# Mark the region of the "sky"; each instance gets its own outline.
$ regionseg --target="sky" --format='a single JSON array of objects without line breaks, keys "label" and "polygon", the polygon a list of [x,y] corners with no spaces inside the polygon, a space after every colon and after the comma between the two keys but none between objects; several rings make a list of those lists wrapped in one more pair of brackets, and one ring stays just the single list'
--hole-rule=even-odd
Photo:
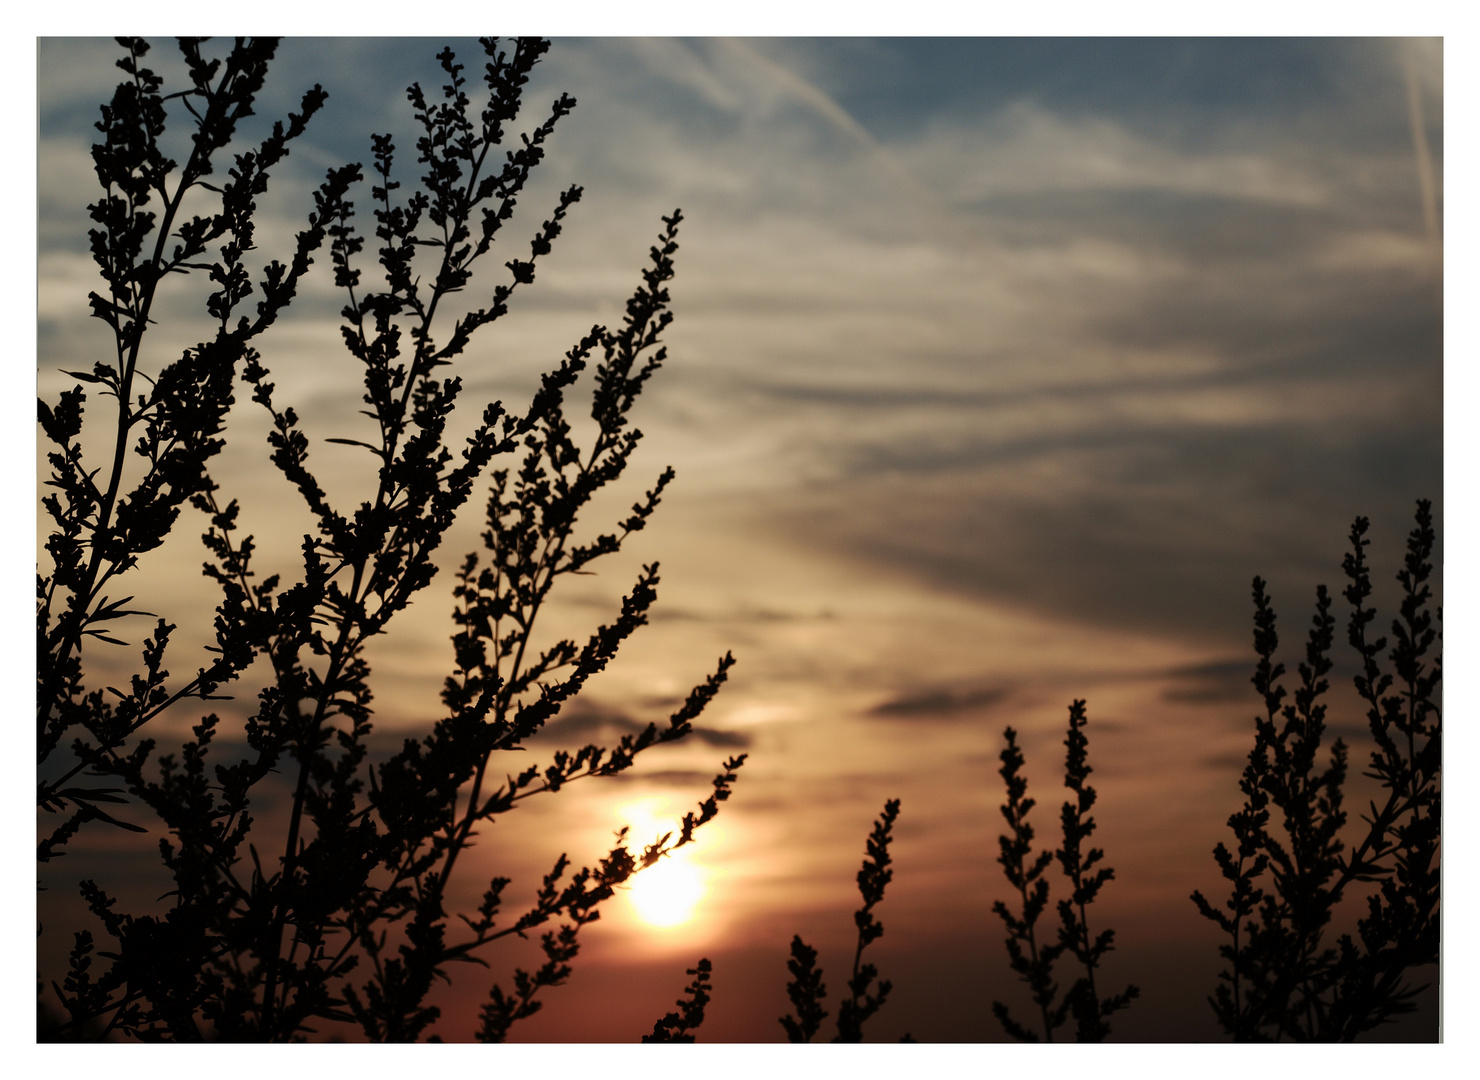
[{"label": "sky", "polygon": [[[1218,937],[1187,900],[1194,887],[1222,895],[1210,852],[1239,801],[1236,774],[1252,737],[1250,579],[1266,577],[1289,641],[1304,629],[1317,582],[1337,586],[1351,519],[1368,515],[1384,611],[1417,497],[1443,511],[1444,56],[1438,39],[559,38],[527,89],[528,117],[563,90],[576,97],[514,225],[530,233],[572,182],[586,189],[536,283],[464,358],[465,399],[519,401],[594,321],[616,322],[664,214],[683,208],[668,359],[635,410],[645,438],[614,515],[671,463],[679,475],[649,527],[548,612],[550,634],[588,631],[612,611],[642,562],[661,562],[660,600],[649,625],[546,735],[547,747],[609,739],[662,716],[731,649],[739,662],[695,739],[645,755],[631,777],[532,801],[485,846],[483,874],[504,873],[531,892],[560,850],[589,863],[621,824],[655,832],[699,801],[725,756],[749,754],[733,797],[683,858],[697,902],[676,926],[658,926],[627,896],[589,933],[573,977],[514,1038],[632,1041],[669,1009],[700,955],[715,961],[715,995],[701,1040],[777,1040],[791,934],[817,945],[833,1000],[847,979],[864,837],[886,798],[901,798],[893,881],[877,913],[887,932],[868,954],[896,989],[868,1030],[874,1040],[998,1041],[991,1000],[1023,1006],[990,905],[1008,891],[996,862],[1003,728],[1021,731],[1041,835],[1053,831],[1068,703],[1087,699],[1099,842],[1116,872],[1094,917],[1117,931],[1108,978],[1141,985],[1143,997],[1114,1026],[1124,1040],[1209,1040]],[[43,39],[39,52],[38,382],[47,400],[102,339],[84,300],[95,276],[86,248],[90,126],[114,81],[111,41]],[[263,199],[264,236],[290,237],[326,167],[367,157],[369,132],[411,132],[406,84],[437,85],[436,40],[301,39],[285,41],[259,114],[277,118],[315,81],[331,95]],[[355,437],[358,402],[336,331],[339,298],[321,277],[264,343],[264,362],[317,437]],[[450,659],[450,575],[443,573],[373,652],[379,729],[396,739],[433,715]],[[265,556],[290,566],[304,523],[266,459],[262,421],[242,402],[216,479],[240,500]],[[212,595],[179,569],[204,557],[186,526],[136,577],[185,630]],[[331,494],[352,497],[365,471],[349,448],[314,445]],[[443,1038],[467,1037],[485,986],[446,999]],[[1335,693],[1331,728],[1361,746],[1361,716],[1347,692]],[[476,504],[442,550],[449,565],[478,544]],[[197,332],[182,297],[161,337]],[[481,63],[476,41],[451,42],[471,68]],[[489,957],[503,976],[527,955]]]}]

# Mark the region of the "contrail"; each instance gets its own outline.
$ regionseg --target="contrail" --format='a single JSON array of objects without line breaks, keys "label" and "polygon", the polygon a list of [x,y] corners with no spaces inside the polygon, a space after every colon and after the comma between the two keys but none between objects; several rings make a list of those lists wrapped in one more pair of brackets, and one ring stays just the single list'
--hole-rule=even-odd
[{"label": "contrail", "polygon": [[1436,267],[1442,269],[1442,235],[1439,221],[1437,187],[1425,126],[1415,50],[1410,44],[1404,51],[1409,121],[1413,137],[1426,235],[1435,260]]},{"label": "contrail", "polygon": [[768,58],[741,39],[723,39],[719,44],[764,71],[773,81],[863,148],[876,166],[913,198],[916,205],[942,234],[964,247],[970,256],[978,258],[988,253],[988,246],[975,224],[948,204],[898,159],[892,151],[879,141],[843,107],[822,89],[796,73]]}]

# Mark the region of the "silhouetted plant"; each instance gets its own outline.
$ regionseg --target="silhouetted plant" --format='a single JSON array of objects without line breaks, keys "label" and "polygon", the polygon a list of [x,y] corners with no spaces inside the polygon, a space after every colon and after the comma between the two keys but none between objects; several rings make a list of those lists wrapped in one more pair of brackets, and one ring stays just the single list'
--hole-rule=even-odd
[{"label": "silhouetted plant", "polygon": [[685,996],[677,1001],[678,1012],[671,1012],[655,1023],[652,1034],[641,1037],[641,1042],[680,1042],[691,1043],[696,1040],[692,1032],[703,1023],[705,1007],[711,999],[709,989],[711,970],[710,960],[701,957],[695,969],[688,969],[686,973],[695,977],[686,989]]},{"label": "silhouetted plant", "polygon": [[[893,875],[889,850],[892,828],[898,816],[900,802],[888,799],[866,842],[866,854],[856,879],[863,902],[853,919],[859,931],[847,997],[839,1003],[838,1033],[833,1042],[862,1042],[862,1025],[883,1006],[893,986],[889,980],[879,980],[872,993],[879,972],[873,963],[862,963],[863,950],[885,932],[873,913]],[[816,964],[817,952],[794,934],[788,968],[792,977],[786,988],[796,1014],[779,1018],[790,1042],[810,1043],[828,1014],[823,1006],[827,997],[821,969]]]},{"label": "silhouetted plant", "polygon": [[[998,860],[1009,883],[1017,892],[1022,914],[1016,916],[1001,899],[992,908],[1008,927],[1006,943],[1011,968],[1029,987],[1033,1002],[1038,1008],[1046,1039],[1052,1042],[1052,1033],[1064,1023],[1068,1002],[1056,1003],[1058,988],[1052,977],[1053,963],[1063,948],[1056,943],[1038,943],[1037,924],[1049,901],[1049,886],[1042,874],[1053,861],[1053,851],[1032,852],[1034,831],[1026,816],[1037,803],[1026,795],[1027,781],[1021,771],[1026,762],[1016,741],[1016,732],[1010,726],[1003,732],[1007,744],[1001,755],[1003,764],[1000,772],[1006,784],[1007,800],[1000,809],[1012,832],[999,838],[1001,851]],[[1012,1018],[1005,1003],[993,1002],[993,1012],[1006,1031],[1019,1041],[1036,1041],[1038,1036]]]},{"label": "silhouetted plant", "polygon": [[803,942],[799,935],[794,935],[790,946],[791,956],[786,966],[793,977],[787,986],[788,996],[796,1012],[795,1018],[790,1014],[779,1018],[790,1043],[809,1043],[820,1029],[821,1023],[829,1014],[824,1007],[827,994],[826,987],[822,980],[822,971],[817,965],[817,951]]},{"label": "silhouetted plant", "polygon": [[[1104,956],[1113,949],[1114,930],[1106,929],[1092,935],[1087,910],[1105,883],[1113,879],[1113,869],[1103,865],[1103,850],[1082,847],[1097,826],[1089,813],[1096,799],[1096,790],[1085,782],[1089,776],[1086,702],[1076,699],[1069,708],[1065,784],[1076,796],[1061,808],[1062,843],[1058,851],[1033,853],[1034,830],[1026,818],[1036,802],[1027,795],[1027,779],[1021,774],[1025,762],[1012,727],[1006,729],[1001,771],[1008,798],[1000,809],[1012,832],[999,837],[999,861],[1022,906],[1016,915],[999,899],[992,908],[1008,928],[1006,943],[1011,968],[1027,986],[1040,1015],[1045,1041],[1053,1042],[1053,1033],[1073,1015],[1077,1042],[1102,1042],[1110,1033],[1109,1016],[1127,1007],[1140,993],[1135,985],[1107,998],[1100,998],[1095,977]],[[1056,942],[1039,942],[1037,925],[1050,900],[1050,886],[1043,873],[1056,859],[1068,881],[1071,896],[1056,902],[1060,921]],[[1076,958],[1084,970],[1061,1000],[1053,974],[1054,964],[1066,952]],[[1020,1041],[1038,1041],[1038,1033],[1014,1019],[1005,1003],[993,1002],[992,1011],[1007,1033]]]},{"label": "silhouetted plant", "polygon": [[[1439,633],[1428,608],[1435,534],[1429,501],[1420,500],[1398,580],[1404,592],[1399,617],[1392,622],[1391,672],[1383,672],[1378,660],[1388,641],[1367,636],[1377,611],[1366,606],[1373,590],[1366,561],[1368,520],[1358,516],[1350,532],[1352,549],[1343,562],[1350,613],[1347,638],[1361,662],[1355,681],[1375,744],[1368,773],[1385,791],[1382,805],[1370,803],[1361,840],[1348,856],[1339,835],[1347,819],[1341,803],[1348,748],[1337,738],[1323,770],[1315,765],[1322,743],[1335,623],[1326,586],[1320,586],[1293,703],[1286,703],[1285,666],[1276,662],[1276,618],[1261,578],[1254,578],[1256,672],[1253,681],[1265,704],[1240,784],[1245,805],[1228,820],[1238,853],[1219,843],[1213,853],[1232,890],[1222,912],[1196,891],[1192,901],[1230,937],[1219,952],[1228,963],[1211,1002],[1223,1028],[1237,1040],[1348,1041],[1414,1008],[1413,999],[1423,988],[1408,982],[1409,970],[1438,962],[1441,733]],[[1338,905],[1357,883],[1375,884],[1354,937],[1341,933],[1332,948],[1325,937]]]},{"label": "silhouetted plant", "polygon": [[[83,457],[83,385],[38,408],[41,427],[51,443],[49,575],[37,577],[39,810],[66,816],[37,847],[47,863],[93,820],[139,832],[139,810],[159,819],[162,864],[174,882],[164,911],[128,915],[92,880],[80,889],[110,942],[97,970],[92,933],[78,930],[67,975],[50,986],[70,1017],[47,1036],[289,1041],[325,1022],[354,1023],[372,1040],[415,1040],[439,1017],[427,994],[454,962],[479,962],[490,943],[546,925],[543,967],[515,973],[512,995],[493,985],[478,1036],[495,1041],[541,1006],[536,994],[566,978],[584,928],[624,880],[690,840],[727,797],[745,755],[728,760],[699,809],[634,855],[623,830],[606,858],[573,874],[561,854],[529,909],[500,922],[506,878],[493,877],[476,912],[452,918],[445,905],[455,865],[480,829],[524,799],[586,777],[620,774],[647,748],[682,738],[728,676],[729,654],[671,717],[607,749],[591,745],[497,781],[494,754],[522,749],[646,621],[659,581],[656,564],[645,566],[614,620],[589,636],[536,650],[532,631],[557,579],[582,572],[642,528],[674,473],[667,469],[615,530],[578,543],[575,521],[599,489],[621,477],[642,435],[628,423],[633,402],[661,364],[679,212],[669,216],[618,331],[595,326],[548,375],[522,416],[491,403],[457,455],[444,434],[463,384],[437,376],[535,275],[582,190],[572,186],[487,300],[441,330],[436,319],[497,241],[555,125],[576,103],[562,94],[544,121],[498,158],[530,73],[549,42],[485,40],[487,104],[474,116],[462,67],[447,48],[437,56],[446,79],[439,101],[410,86],[422,184],[400,199],[391,135],[372,136],[374,230],[381,285],[364,287],[352,192],[361,166],[330,169],[289,260],[250,274],[256,196],[327,95],[316,85],[259,146],[236,153],[225,180],[206,182],[262,87],[277,41],[238,39],[223,57],[208,59],[195,38],[179,42],[189,83],[172,93],[142,62],[149,45],[129,37],[120,66],[127,77],[104,110],[93,157],[104,194],[92,209],[92,252],[107,287],[90,305],[114,335],[114,358],[70,375],[117,401],[103,467]],[[343,343],[362,371],[368,435],[330,439],[369,453],[375,494],[348,513],[335,508],[309,467],[309,443],[294,408],[282,404],[254,342],[280,315],[326,240],[336,285],[345,291]],[[492,459],[522,449],[520,468],[493,472],[483,562],[469,554],[456,580],[455,670],[443,689],[444,717],[385,761],[370,762],[371,690],[365,647],[436,573],[434,553]],[[171,532],[186,502],[207,516],[205,573],[220,586],[213,662],[190,679],[172,681],[164,663],[174,626],[159,618],[125,690],[87,684],[83,645],[121,645],[114,625],[143,611],[107,593]],[[239,508],[209,476],[239,374],[271,419],[271,459],[315,519],[296,583],[258,574],[252,537],[239,535]],[[219,698],[260,657],[272,671],[242,729],[246,755],[207,768],[212,742],[231,725],[206,714],[178,754],[159,755],[140,729],[177,705]],[[216,289],[204,301],[216,334],[152,371],[144,349],[165,282],[203,273]],[[563,402],[595,353],[591,444],[573,440]],[[178,102],[194,122],[189,159],[180,167],[162,152],[168,102]],[[251,813],[278,769],[290,784],[286,819],[278,836]],[[143,477],[125,481],[131,445]],[[215,209],[183,219],[186,200]]]},{"label": "silhouetted plant", "polygon": [[1101,887],[1115,876],[1111,868],[1101,865],[1105,853],[1096,847],[1083,852],[1082,845],[1093,833],[1097,824],[1088,812],[1096,800],[1096,790],[1085,782],[1092,769],[1088,764],[1085,701],[1077,700],[1071,704],[1068,727],[1065,784],[1077,797],[1063,804],[1061,814],[1063,844],[1056,856],[1073,889],[1070,897],[1058,901],[1060,944],[1084,966],[1085,977],[1077,979],[1067,998],[1076,1023],[1076,1042],[1101,1042],[1109,1035],[1108,1016],[1127,1007],[1139,994],[1139,988],[1131,984],[1123,991],[1105,998],[1098,997],[1095,975],[1105,954],[1113,949],[1114,931],[1107,929],[1092,935],[1088,924],[1087,906],[1095,899]]}]

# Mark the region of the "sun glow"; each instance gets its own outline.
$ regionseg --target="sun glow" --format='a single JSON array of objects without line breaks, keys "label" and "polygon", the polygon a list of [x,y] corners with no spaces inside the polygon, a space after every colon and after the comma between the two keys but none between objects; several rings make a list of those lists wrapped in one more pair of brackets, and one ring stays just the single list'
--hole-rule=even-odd
[{"label": "sun glow", "polygon": [[629,900],[639,916],[646,923],[655,927],[670,927],[680,925],[690,919],[698,902],[705,892],[704,884],[697,868],[685,860],[667,857],[654,866],[637,874],[628,893]]},{"label": "sun glow", "polygon": [[[693,847],[686,846],[662,858],[655,865],[634,874],[623,891],[631,909],[642,923],[655,928],[677,928],[694,918],[696,907],[707,891],[705,869],[691,860]],[[667,811],[664,799],[645,798],[620,808],[619,813],[629,824],[634,853],[639,853],[643,844],[662,835],[677,833],[678,823]]]}]

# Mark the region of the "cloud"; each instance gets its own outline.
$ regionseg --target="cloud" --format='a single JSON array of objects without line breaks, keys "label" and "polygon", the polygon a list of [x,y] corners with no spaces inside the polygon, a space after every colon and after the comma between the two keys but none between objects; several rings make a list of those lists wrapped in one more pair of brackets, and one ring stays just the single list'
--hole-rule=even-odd
[{"label": "cloud", "polygon": [[1163,691],[1162,697],[1164,701],[1192,704],[1202,704],[1230,701],[1242,702],[1252,699],[1251,676],[1253,665],[1247,657],[1210,662],[1178,668],[1169,673],[1174,683]]},{"label": "cloud", "polygon": [[876,706],[869,712],[870,716],[888,719],[905,719],[955,717],[968,712],[975,715],[998,706],[1008,698],[1011,692],[1008,687],[994,687],[965,690],[941,687],[929,687],[911,691]]},{"label": "cloud", "polygon": [[753,736],[747,732],[725,731],[709,728],[694,727],[692,737],[703,743],[707,746],[721,748],[740,748],[752,746]]},{"label": "cloud", "polygon": [[933,127],[909,150],[909,159],[920,163],[920,170],[949,181],[948,196],[953,203],[970,205],[1005,196],[1083,191],[1153,191],[1266,202],[1298,206],[1319,206],[1330,197],[1329,187],[1298,154],[1271,156],[1266,150],[1195,150],[1132,130],[1120,119],[1059,115],[1031,101],[1015,101],[990,116],[983,125],[966,129],[944,125]]},{"label": "cloud", "polygon": [[1363,512],[1382,522],[1386,552],[1410,519],[1416,477],[1439,475],[1439,448],[1416,446],[1404,431],[1351,444],[1325,444],[1292,424],[1247,430],[1151,428],[1049,440],[1037,447],[965,447],[981,464],[898,461],[876,479],[815,489],[786,519],[793,534],[831,543],[949,592],[1018,605],[1064,619],[1231,644],[1245,636],[1248,582],[1257,572],[1303,594],[1317,581],[1335,581],[1350,519]]},{"label": "cloud", "polygon": [[[701,270],[712,281],[695,310],[704,350],[727,408],[702,410],[704,430],[745,454],[791,534],[824,550],[830,545],[946,590],[1032,607],[1064,617],[1219,640],[1243,628],[1243,593],[1251,573],[1327,577],[1351,516],[1362,512],[1403,526],[1413,497],[1437,492],[1440,474],[1440,340],[1399,96],[1386,101],[1380,50],[1349,78],[1327,65],[1293,112],[1221,113],[1200,133],[1015,98],[983,116],[939,116],[889,149],[937,188],[967,244],[943,242],[909,204],[884,201],[875,176],[829,188],[837,204],[818,222],[767,185],[767,147],[757,145],[751,183],[768,192],[766,215]],[[793,184],[859,164],[846,142],[789,174]],[[1386,143],[1350,120],[1355,113],[1392,119]],[[865,205],[895,228],[843,229]]]},{"label": "cloud", "polygon": [[649,771],[639,766],[617,774],[612,779],[619,783],[636,783],[646,786],[675,788],[687,791],[697,789],[702,790],[713,778],[713,771],[673,769]]},{"label": "cloud", "polygon": [[[1070,616],[1176,632],[1228,622],[1198,613],[1240,590],[1250,565],[1310,571],[1353,512],[1406,519],[1408,499],[1438,487],[1441,338],[1427,267],[1403,73],[1403,48],[1423,52],[1418,85],[1431,100],[1441,94],[1432,47],[1369,43],[780,42],[561,41],[537,71],[531,101],[569,87],[582,103],[561,126],[527,205],[538,212],[556,189],[579,177],[590,192],[539,280],[506,323],[496,365],[480,346],[467,364],[468,397],[510,399],[593,318],[617,318],[659,210],[682,202],[689,218],[680,253],[673,360],[645,405],[654,451],[678,459],[693,494],[736,492],[753,528],[779,520],[814,549],[859,557],[939,588]],[[293,107],[306,79],[324,81],[331,101],[289,160],[268,220],[286,234],[321,164],[359,153],[367,131],[395,126],[410,166],[403,84],[441,78],[426,43],[365,39],[335,44],[288,40],[263,117]],[[60,222],[87,178],[85,101],[114,76],[96,61],[111,44],[46,42],[41,280],[43,369],[83,344],[63,323],[91,270],[64,252]],[[331,410],[321,435],[353,435],[331,314],[339,302],[318,278],[265,357],[284,393]],[[315,448],[332,473],[347,457]],[[480,49],[459,45],[476,78]],[[969,53],[993,63],[951,66]]]},{"label": "cloud", "polygon": [[[580,697],[565,707],[557,717],[547,723],[540,733],[539,741],[565,746],[604,741],[614,742],[626,735],[635,735],[646,729],[648,722],[635,720],[625,712],[587,697]],[[752,737],[747,733],[695,726],[689,737],[709,747],[742,748],[751,745]],[[660,729],[666,727],[666,721],[658,721]]]},{"label": "cloud", "polygon": [[546,723],[541,733],[541,741],[547,739],[562,744],[584,743],[594,739],[618,737],[625,734],[637,734],[647,726],[634,720],[623,712],[582,696],[563,708],[560,714]]}]

